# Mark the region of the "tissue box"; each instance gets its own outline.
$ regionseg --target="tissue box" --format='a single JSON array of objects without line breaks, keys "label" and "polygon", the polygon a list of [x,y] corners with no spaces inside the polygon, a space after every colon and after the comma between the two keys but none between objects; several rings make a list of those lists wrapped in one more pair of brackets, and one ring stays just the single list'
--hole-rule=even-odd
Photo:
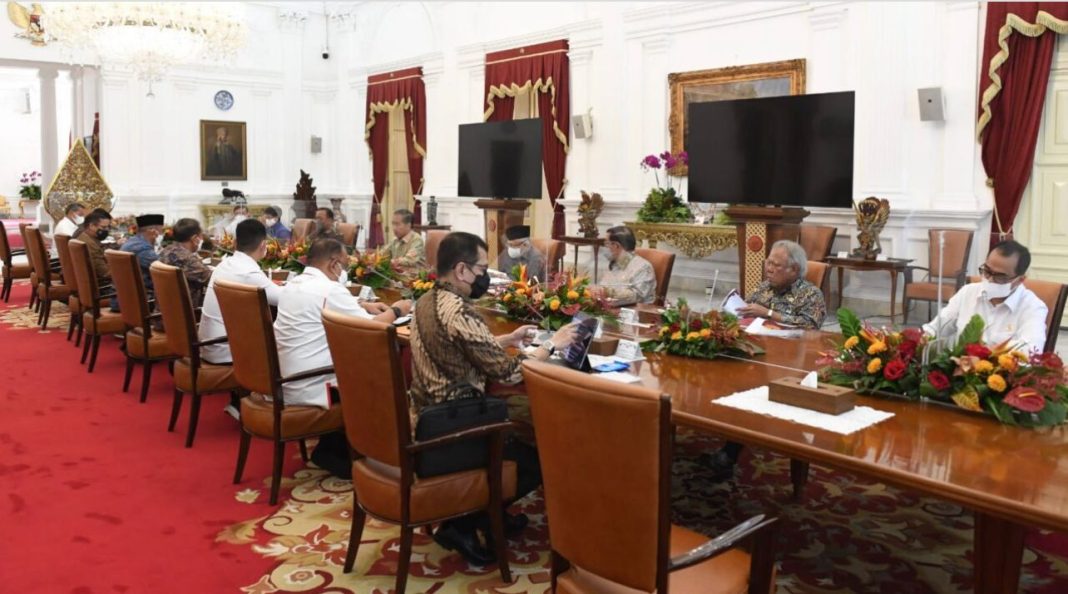
[{"label": "tissue box", "polygon": [[588,353],[603,356],[611,356],[615,354],[620,340],[617,338],[602,336],[602,337],[593,339],[592,338]]},{"label": "tissue box", "polygon": [[835,415],[850,411],[855,407],[855,390],[845,387],[820,383],[817,389],[800,386],[801,378],[793,377],[788,377],[775,380],[769,383],[769,400],[772,401]]},{"label": "tissue box", "polygon": [[647,324],[659,324],[661,320],[661,315],[664,311],[662,308],[646,304],[639,304],[636,308],[638,311],[638,319],[640,323]]}]

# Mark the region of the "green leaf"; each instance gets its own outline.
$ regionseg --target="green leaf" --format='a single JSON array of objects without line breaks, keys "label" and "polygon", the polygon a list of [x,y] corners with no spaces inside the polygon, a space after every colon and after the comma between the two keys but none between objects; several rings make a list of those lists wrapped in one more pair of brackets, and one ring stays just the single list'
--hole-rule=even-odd
[{"label": "green leaf", "polygon": [[837,317],[842,333],[845,338],[850,338],[859,334],[862,325],[860,319],[850,310],[846,308],[840,308],[837,313]]},{"label": "green leaf", "polygon": [[957,348],[962,348],[966,345],[981,342],[985,325],[983,319],[976,313],[969,321],[960,335],[957,344]]}]

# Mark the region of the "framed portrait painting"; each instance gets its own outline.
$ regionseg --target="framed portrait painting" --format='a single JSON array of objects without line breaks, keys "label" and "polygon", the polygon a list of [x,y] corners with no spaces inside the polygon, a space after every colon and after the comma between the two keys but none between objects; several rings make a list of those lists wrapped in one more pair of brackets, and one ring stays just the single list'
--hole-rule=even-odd
[{"label": "framed portrait painting", "polygon": [[247,159],[246,122],[200,120],[201,180],[247,180]]},{"label": "framed portrait painting", "polygon": [[[669,130],[671,139],[671,152],[676,153],[686,149],[689,130],[687,119],[688,106],[692,103],[805,94],[805,60],[801,59],[669,74],[670,106]],[[673,173],[677,175],[687,175],[688,167],[680,166]]]}]

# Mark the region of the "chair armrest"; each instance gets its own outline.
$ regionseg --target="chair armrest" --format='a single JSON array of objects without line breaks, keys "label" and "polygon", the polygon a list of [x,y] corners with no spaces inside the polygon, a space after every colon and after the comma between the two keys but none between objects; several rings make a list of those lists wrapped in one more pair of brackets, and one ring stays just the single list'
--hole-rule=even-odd
[{"label": "chair armrest", "polygon": [[26,255],[26,250],[23,248],[19,248],[15,249],[11,249],[9,253],[13,256]]},{"label": "chair armrest", "polygon": [[150,313],[147,319],[151,320],[156,319],[161,319],[163,315],[159,312]]},{"label": "chair armrest", "polygon": [[496,423],[474,427],[422,441],[410,443],[405,449],[410,453],[414,453],[443,446],[452,443],[490,435],[514,429],[516,425],[511,421],[505,421]]},{"label": "chair armrest", "polygon": [[724,552],[736,546],[742,541],[763,532],[776,522],[776,518],[766,519],[763,514],[754,516],[699,546],[687,552],[670,559],[668,567],[668,571],[676,571],[703,562]]},{"label": "chair armrest", "polygon": [[99,299],[104,299],[117,298],[117,292],[113,291],[99,291],[98,294]]},{"label": "chair armrest", "polygon": [[313,369],[302,372],[289,376],[280,378],[278,382],[284,384],[284,383],[317,377],[323,375],[329,374],[334,372],[334,368],[332,365]]},{"label": "chair armrest", "polygon": [[227,336],[223,336],[215,338],[204,341],[194,342],[191,346],[195,347],[199,347],[224,343],[228,341]]}]

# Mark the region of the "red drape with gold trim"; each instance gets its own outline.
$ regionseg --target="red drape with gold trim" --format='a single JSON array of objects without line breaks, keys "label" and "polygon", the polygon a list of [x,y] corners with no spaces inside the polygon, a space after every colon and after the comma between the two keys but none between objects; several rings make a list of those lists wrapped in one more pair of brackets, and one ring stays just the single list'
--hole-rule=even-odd
[{"label": "red drape with gold trim", "polygon": [[[421,66],[368,77],[368,84],[365,117],[365,139],[371,152],[374,194],[367,246],[374,248],[384,244],[385,240],[381,216],[381,205],[388,177],[389,110],[396,106],[403,108],[409,173],[413,194],[422,193],[427,126],[425,89]],[[421,224],[421,205],[419,200],[415,200],[414,215],[415,224]]]},{"label": "red drape with gold trim", "polygon": [[565,235],[564,207],[558,200],[562,198],[566,180],[566,156],[569,149],[569,125],[570,113],[568,40],[551,42],[486,54],[485,72],[486,120],[491,121],[509,120],[513,118],[514,96],[516,90],[530,83],[538,98],[539,116],[543,125],[543,164],[548,192],[554,208],[552,237],[559,237]]},{"label": "red drape with gold trim", "polygon": [[999,3],[987,3],[987,15],[982,66],[980,77],[979,139],[982,144],[982,161],[995,195],[995,210],[990,245],[1012,236],[1012,227],[1030,177],[1051,67],[1056,32],[1052,28],[1068,30],[1057,25],[1057,21],[1068,21],[1068,4],[1048,2],[1021,2]]}]

